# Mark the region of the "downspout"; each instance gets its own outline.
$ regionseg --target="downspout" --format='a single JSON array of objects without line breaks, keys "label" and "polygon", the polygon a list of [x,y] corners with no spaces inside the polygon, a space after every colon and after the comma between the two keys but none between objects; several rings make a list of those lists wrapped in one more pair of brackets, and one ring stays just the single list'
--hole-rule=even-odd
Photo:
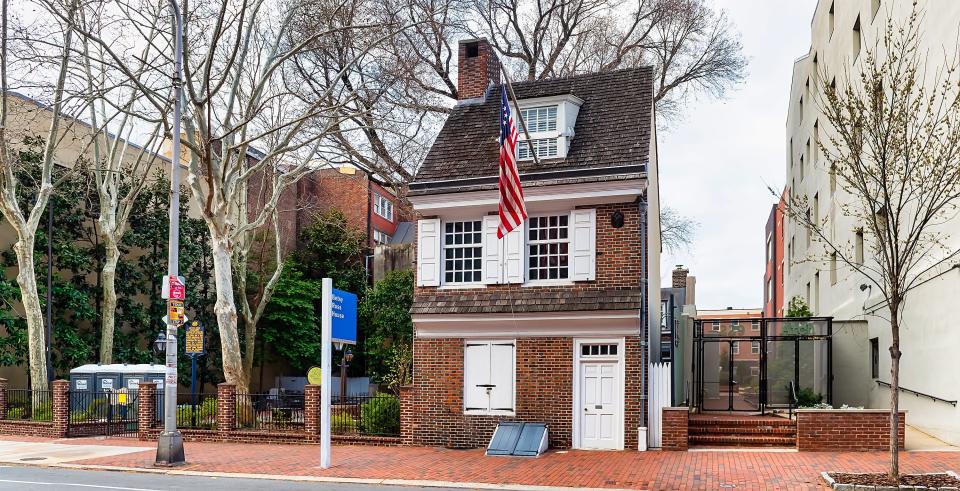
[{"label": "downspout", "polygon": [[[641,239],[641,297],[640,320],[641,327],[640,331],[641,359],[640,373],[641,381],[644,387],[640,394],[642,411],[640,412],[639,425],[642,429],[646,427],[646,416],[648,409],[648,393],[650,385],[648,378],[647,369],[649,358],[649,312],[648,305],[649,299],[648,264],[648,241],[648,209],[646,193],[638,199],[640,237]],[[646,442],[640,442],[642,447],[646,448]]]}]

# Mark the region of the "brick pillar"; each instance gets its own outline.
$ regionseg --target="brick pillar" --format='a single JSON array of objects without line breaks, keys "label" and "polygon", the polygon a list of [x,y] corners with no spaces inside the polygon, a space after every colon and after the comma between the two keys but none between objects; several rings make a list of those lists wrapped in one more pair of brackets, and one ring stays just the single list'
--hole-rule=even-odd
[{"label": "brick pillar", "polygon": [[7,409],[7,393],[8,381],[4,378],[0,378],[0,420],[6,419]]},{"label": "brick pillar", "polygon": [[667,451],[684,451],[688,450],[689,407],[664,407],[662,410],[662,450]]},{"label": "brick pillar", "polygon": [[235,429],[236,423],[236,385],[227,383],[222,383],[217,385],[217,431],[221,433],[229,432]]},{"label": "brick pillar", "polygon": [[317,440],[320,432],[320,425],[321,385],[306,385],[304,391],[304,425],[308,440],[312,441]]},{"label": "brick pillar", "polygon": [[63,438],[67,436],[67,431],[69,416],[69,381],[63,380],[55,380],[52,384],[52,418],[55,434],[57,438]]},{"label": "brick pillar", "polygon": [[412,445],[414,442],[414,436],[416,429],[415,397],[416,393],[412,385],[400,386],[400,398],[401,412],[400,416],[401,422],[401,441],[403,445]]},{"label": "brick pillar", "polygon": [[156,384],[151,382],[141,382],[137,393],[138,407],[138,439],[142,441],[146,441],[150,439],[149,429],[152,429],[156,421],[157,397]]}]

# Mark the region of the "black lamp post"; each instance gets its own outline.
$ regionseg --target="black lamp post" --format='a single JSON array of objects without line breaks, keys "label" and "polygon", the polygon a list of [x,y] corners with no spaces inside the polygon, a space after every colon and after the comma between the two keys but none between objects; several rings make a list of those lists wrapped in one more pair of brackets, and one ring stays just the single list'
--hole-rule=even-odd
[{"label": "black lamp post", "polygon": [[159,355],[165,351],[166,347],[166,337],[165,333],[161,331],[157,336],[153,343],[153,347],[154,353]]},{"label": "black lamp post", "polygon": [[347,379],[347,369],[353,358],[353,354],[351,348],[345,348],[340,365],[340,376],[341,404],[346,404]]}]

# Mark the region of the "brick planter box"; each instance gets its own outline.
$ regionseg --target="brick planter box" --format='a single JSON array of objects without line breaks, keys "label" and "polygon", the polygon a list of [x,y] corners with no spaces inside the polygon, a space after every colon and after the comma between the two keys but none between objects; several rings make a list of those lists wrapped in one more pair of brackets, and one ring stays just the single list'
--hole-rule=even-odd
[{"label": "brick planter box", "polygon": [[[802,451],[884,451],[889,449],[889,438],[890,422],[889,411],[884,409],[843,410],[831,409],[797,409],[797,450]],[[899,447],[903,449],[904,441],[906,411],[901,411],[898,420],[898,431]]]}]

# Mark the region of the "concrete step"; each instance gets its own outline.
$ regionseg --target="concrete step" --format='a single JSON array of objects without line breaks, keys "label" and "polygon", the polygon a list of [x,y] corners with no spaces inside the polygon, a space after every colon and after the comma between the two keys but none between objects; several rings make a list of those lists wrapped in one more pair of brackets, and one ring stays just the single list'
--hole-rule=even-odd
[{"label": "concrete step", "polygon": [[726,427],[759,426],[795,426],[795,421],[783,418],[752,418],[748,417],[740,418],[720,418],[698,417],[691,417],[689,421],[689,426],[722,426]]}]

